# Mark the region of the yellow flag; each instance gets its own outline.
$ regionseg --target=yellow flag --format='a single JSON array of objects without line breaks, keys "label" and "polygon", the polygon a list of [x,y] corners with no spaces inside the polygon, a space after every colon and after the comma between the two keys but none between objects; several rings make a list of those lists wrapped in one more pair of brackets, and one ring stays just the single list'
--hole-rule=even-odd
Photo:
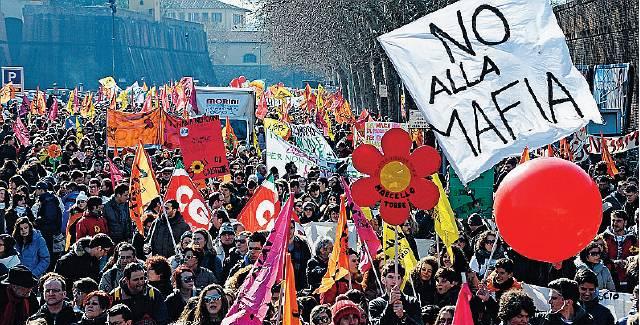
[{"label": "yellow flag", "polygon": [[69,98],[67,104],[67,110],[69,113],[70,114],[74,114],[74,106],[75,88],[73,92],[72,90],[69,95]]},{"label": "yellow flag", "polygon": [[79,145],[82,139],[83,139],[83,135],[82,128],[79,121],[81,121],[80,120],[79,116],[76,116],[75,124],[76,130],[77,145],[78,143]]},{"label": "yellow flag", "polygon": [[[417,266],[417,261],[406,238],[406,237],[399,226],[395,226],[398,230],[398,250],[399,258],[398,256],[399,263],[405,268],[405,275],[400,289],[404,289],[405,284],[409,278],[411,271]],[[394,226],[390,225],[383,221],[383,250],[386,258],[392,260],[395,258],[395,235]]]},{"label": "yellow flag", "polygon": [[521,164],[525,162],[530,160],[529,151],[528,147],[525,147],[522,154],[520,159],[519,164]]},{"label": "yellow flag", "polygon": [[261,151],[258,140],[255,130],[253,133],[253,145],[256,150],[258,157],[261,157]]},{"label": "yellow flag", "polygon": [[323,118],[327,126],[327,134],[329,138],[333,141],[335,140],[334,133],[333,135],[332,129],[332,125],[331,120],[328,114],[327,110],[325,110]]},{"label": "yellow flag", "polygon": [[339,280],[349,274],[349,262],[347,253],[348,245],[348,232],[345,202],[344,196],[341,197],[340,212],[336,232],[333,249],[328,262],[328,267],[326,272],[318,289],[318,293],[323,293],[327,291]]},{"label": "yellow flag", "polygon": [[128,91],[121,91],[116,100],[116,102],[119,102],[122,109],[126,108],[128,105]]},{"label": "yellow flag", "polygon": [[317,92],[316,97],[316,109],[318,110],[322,110],[324,106],[324,101],[322,95],[323,95],[325,91],[322,85],[320,84],[318,84]]},{"label": "yellow flag", "polygon": [[290,134],[290,130],[289,125],[285,122],[270,118],[265,118],[263,121],[265,129],[268,129],[272,131],[277,135],[281,137],[286,140],[289,136]]},{"label": "yellow flag", "polygon": [[0,104],[5,104],[11,99],[15,98],[15,89],[11,81],[4,86],[0,89]]},{"label": "yellow flag", "polygon": [[291,257],[289,253],[286,253],[285,260],[285,266],[286,270],[284,286],[284,306],[282,324],[285,325],[301,325],[300,316],[298,308],[295,283],[294,270],[291,261]]},{"label": "yellow flag", "polygon": [[453,263],[454,257],[451,246],[459,237],[457,225],[452,208],[437,174],[432,174],[432,180],[439,190],[440,194],[439,201],[433,210],[434,226],[436,232],[444,244],[451,260]]},{"label": "yellow flag", "polygon": [[130,216],[136,225],[138,230],[142,235],[144,232],[142,218],[143,208],[155,198],[159,196],[159,187],[148,157],[141,142],[139,143],[136,150],[134,161],[131,168],[130,187]]}]

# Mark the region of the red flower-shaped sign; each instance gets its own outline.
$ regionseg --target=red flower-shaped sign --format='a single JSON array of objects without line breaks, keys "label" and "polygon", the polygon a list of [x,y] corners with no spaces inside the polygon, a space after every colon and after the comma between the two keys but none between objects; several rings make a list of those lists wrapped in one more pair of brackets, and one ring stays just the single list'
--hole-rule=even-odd
[{"label": "red flower-shaped sign", "polygon": [[48,157],[54,159],[60,156],[61,154],[61,149],[59,145],[55,144],[52,144],[47,147],[47,151]]},{"label": "red flower-shaped sign", "polygon": [[391,225],[400,225],[408,218],[410,210],[409,202],[418,209],[427,210],[431,209],[437,204],[439,197],[439,191],[436,185],[429,180],[425,178],[438,170],[441,160],[437,151],[429,146],[422,146],[410,153],[411,141],[409,134],[400,128],[395,128],[386,132],[381,141],[383,155],[375,146],[368,144],[358,146],[352,155],[354,167],[359,171],[370,176],[355,181],[352,185],[352,193],[355,203],[361,206],[372,206],[381,201],[380,210],[381,218]]}]

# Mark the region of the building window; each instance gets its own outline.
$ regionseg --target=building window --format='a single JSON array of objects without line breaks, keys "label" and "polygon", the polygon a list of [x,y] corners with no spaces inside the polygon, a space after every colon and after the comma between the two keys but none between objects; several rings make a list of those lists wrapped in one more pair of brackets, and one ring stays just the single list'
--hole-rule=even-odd
[{"label": "building window", "polygon": [[179,14],[178,12],[178,16],[179,20],[184,20],[185,18],[184,13],[180,12]]},{"label": "building window", "polygon": [[209,22],[209,14],[207,12],[203,12],[205,13],[202,13],[201,18],[202,16],[202,22],[206,22],[205,23]]},{"label": "building window", "polygon": [[222,13],[216,12],[212,13],[211,14],[211,22],[214,23],[218,23],[222,22]]},{"label": "building window", "polygon": [[255,63],[257,62],[257,58],[256,55],[252,54],[245,54],[243,57],[243,63]]},{"label": "building window", "polygon": [[143,6],[144,4],[144,0],[140,0],[139,3],[140,6]]},{"label": "building window", "polygon": [[198,13],[193,13],[193,21],[200,21],[200,14]]},{"label": "building window", "polygon": [[243,23],[243,15],[238,14],[234,14],[233,17],[233,24],[236,25],[242,25]]}]

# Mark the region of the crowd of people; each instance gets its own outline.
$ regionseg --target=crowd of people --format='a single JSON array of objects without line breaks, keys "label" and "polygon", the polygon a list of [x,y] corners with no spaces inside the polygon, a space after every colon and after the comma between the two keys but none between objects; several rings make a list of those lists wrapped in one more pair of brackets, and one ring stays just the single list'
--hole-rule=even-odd
[{"label": "crowd of people", "polygon": [[[314,169],[303,176],[293,161],[283,170],[266,167],[263,127],[257,122],[262,156],[252,144],[240,143],[236,153],[228,153],[232,180],[209,179],[202,191],[212,215],[209,229],[192,229],[182,217],[178,201],[154,199],[145,209],[143,219],[144,233],[138,232],[130,217],[129,180],[135,153],[125,150],[116,156],[106,146],[106,124],[104,107],[98,107],[97,116],[82,125],[82,135],[73,127],[65,127],[66,111],[55,120],[39,115],[18,116],[18,103],[9,102],[0,133],[0,244],[0,325],[31,324],[107,324],[114,325],[147,324],[220,324],[235,301],[240,288],[265,245],[269,231],[248,232],[237,219],[250,197],[269,175],[273,176],[281,203],[291,194],[301,224],[320,221],[337,222],[340,210],[340,197],[344,192],[338,174]],[[456,303],[463,282],[468,283],[473,296],[470,303],[475,325],[575,324],[580,325],[638,324],[638,175],[626,153],[615,157],[620,173],[612,177],[607,174],[607,166],[593,157],[583,166],[596,181],[603,199],[603,221],[599,234],[574,258],[555,264],[533,261],[517,253],[500,240],[497,230],[477,213],[459,221],[460,238],[453,244],[453,256],[433,248],[428,255],[420,256],[414,239],[436,239],[431,211],[415,211],[401,227],[419,264],[411,271],[378,253],[373,252],[373,268],[360,272],[361,250],[349,248],[349,273],[326,292],[318,292],[333,249],[333,238],[321,237],[311,247],[302,233],[291,231],[288,245],[294,272],[300,321],[308,325],[385,324],[452,324]],[[179,150],[159,148],[147,150],[163,194],[181,157]],[[597,301],[605,291],[634,294],[634,307],[628,315],[615,315]],[[340,157],[348,157],[352,148],[349,125],[333,124],[334,141],[327,139]],[[550,288],[549,310],[537,310],[531,297],[522,291],[523,282]],[[281,319],[281,283],[270,289],[273,294],[264,324],[279,324]],[[11,126],[17,117],[27,126],[31,141],[26,147],[18,141]],[[517,158],[508,158],[496,167],[496,186],[519,163]],[[125,180],[113,185],[107,156],[124,175]],[[55,143],[62,149],[58,160],[48,159],[47,147]],[[382,220],[375,212],[370,225],[382,239]],[[408,272],[410,281],[402,281]]]}]

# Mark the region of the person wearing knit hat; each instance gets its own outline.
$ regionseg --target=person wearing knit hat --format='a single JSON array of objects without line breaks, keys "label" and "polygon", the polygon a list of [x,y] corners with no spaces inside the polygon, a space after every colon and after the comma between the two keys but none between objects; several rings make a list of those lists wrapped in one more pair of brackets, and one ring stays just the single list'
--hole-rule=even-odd
[{"label": "person wearing knit hat", "polygon": [[357,325],[361,323],[363,317],[363,313],[357,304],[356,304],[350,300],[338,300],[332,307],[331,311],[332,315],[333,325]]}]

